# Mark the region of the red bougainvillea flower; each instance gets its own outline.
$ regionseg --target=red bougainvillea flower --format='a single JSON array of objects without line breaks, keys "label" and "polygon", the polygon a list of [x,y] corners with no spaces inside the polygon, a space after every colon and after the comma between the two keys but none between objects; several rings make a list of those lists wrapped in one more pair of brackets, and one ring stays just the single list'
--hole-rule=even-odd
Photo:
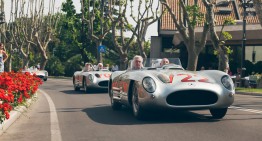
[{"label": "red bougainvillea flower", "polygon": [[10,116],[9,113],[13,108],[13,106],[17,106],[20,103],[24,102],[25,100],[30,98],[38,89],[39,85],[43,84],[42,83],[42,80],[35,75],[31,75],[30,73],[26,72],[27,73],[17,72],[18,73],[12,72],[4,72],[0,74],[0,117],[1,115],[0,123],[5,119],[9,119]]}]

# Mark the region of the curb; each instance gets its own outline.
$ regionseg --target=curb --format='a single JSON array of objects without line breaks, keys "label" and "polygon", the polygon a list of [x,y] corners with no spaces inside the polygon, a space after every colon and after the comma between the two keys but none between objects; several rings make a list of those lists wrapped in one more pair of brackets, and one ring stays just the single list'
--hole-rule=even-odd
[{"label": "curb", "polygon": [[235,92],[235,94],[246,95],[258,96],[262,96],[262,93],[248,92]]},{"label": "curb", "polygon": [[32,104],[34,100],[31,100],[37,98],[37,92],[32,98],[27,100],[25,106],[23,106],[25,105],[16,107],[10,112],[10,116],[8,120],[3,121],[2,125],[1,123],[0,126],[0,136],[16,121],[23,113],[27,111],[28,107],[30,107]]}]

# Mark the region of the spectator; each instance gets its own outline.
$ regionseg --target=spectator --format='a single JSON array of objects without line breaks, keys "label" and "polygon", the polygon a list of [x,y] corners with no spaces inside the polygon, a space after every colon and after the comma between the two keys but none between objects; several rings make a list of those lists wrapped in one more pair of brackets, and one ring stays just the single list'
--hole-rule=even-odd
[{"label": "spectator", "polygon": [[205,68],[203,65],[201,68],[201,71],[206,69]]},{"label": "spectator", "polygon": [[4,44],[2,43],[0,43],[0,72],[4,72],[4,63],[8,58],[8,56],[6,52],[5,53]]},{"label": "spectator", "polygon": [[138,70],[143,68],[143,58],[141,56],[137,55],[135,56],[134,56],[132,64],[132,70]]}]

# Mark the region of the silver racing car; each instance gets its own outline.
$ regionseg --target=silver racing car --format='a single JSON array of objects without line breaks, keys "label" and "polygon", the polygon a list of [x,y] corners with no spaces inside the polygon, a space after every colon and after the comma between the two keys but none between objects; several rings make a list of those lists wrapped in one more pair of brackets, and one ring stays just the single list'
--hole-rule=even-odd
[{"label": "silver racing car", "polygon": [[235,90],[233,82],[229,75],[221,71],[216,70],[190,71],[184,70],[178,58],[169,59],[171,63],[160,67],[158,62],[162,59],[147,59],[146,63],[148,67],[145,67],[139,70],[132,70],[132,61],[130,62],[127,70],[112,72],[109,83],[109,94],[111,101],[111,107],[115,110],[119,110],[122,105],[128,105],[132,107],[134,116],[139,119],[143,118],[145,115],[145,111],[155,109],[161,109],[165,108],[170,109],[181,109],[185,110],[204,109],[209,109],[212,116],[217,119],[223,118],[226,115],[228,107],[233,103],[234,99]]},{"label": "silver racing car", "polygon": [[108,84],[110,76],[112,72],[107,69],[103,69],[99,70],[92,69],[91,71],[83,71],[85,70],[80,71],[76,71],[73,76],[73,80],[74,90],[79,92],[80,88],[84,88],[85,92],[88,92],[89,90],[96,89],[103,89],[107,90],[108,88]]}]

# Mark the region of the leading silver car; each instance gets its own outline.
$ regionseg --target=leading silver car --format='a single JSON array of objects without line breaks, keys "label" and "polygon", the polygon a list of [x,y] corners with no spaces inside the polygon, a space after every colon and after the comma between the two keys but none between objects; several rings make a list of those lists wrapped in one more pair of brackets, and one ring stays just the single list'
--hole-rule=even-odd
[{"label": "leading silver car", "polygon": [[161,108],[190,110],[199,109],[209,109],[213,117],[217,119],[223,118],[226,115],[228,107],[233,103],[235,91],[234,85],[232,79],[224,72],[215,70],[193,71],[188,71],[183,69],[179,60],[177,57],[171,64],[160,67],[156,65],[159,59],[148,59],[147,62],[150,62],[150,67],[146,67],[140,70],[131,70],[131,64],[126,71],[117,71],[112,73],[109,82],[109,94],[111,101],[111,107],[115,110],[120,109],[122,105],[128,105],[132,107],[134,116],[139,119],[143,118],[145,112],[149,109],[161,109]]}]

